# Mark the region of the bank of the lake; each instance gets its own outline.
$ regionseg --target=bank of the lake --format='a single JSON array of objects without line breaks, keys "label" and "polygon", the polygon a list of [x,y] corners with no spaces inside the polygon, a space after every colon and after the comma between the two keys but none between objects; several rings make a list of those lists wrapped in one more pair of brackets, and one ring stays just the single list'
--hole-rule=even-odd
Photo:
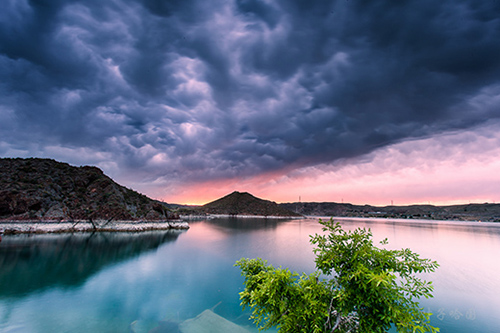
[{"label": "bank of the lake", "polygon": [[207,214],[205,215],[180,215],[180,218],[184,220],[189,220],[212,219],[261,219],[284,220],[295,220],[307,218],[303,216],[286,216],[264,215],[252,215],[238,214],[234,215],[228,214]]},{"label": "bank of the lake", "polygon": [[5,235],[14,234],[32,234],[55,233],[95,232],[137,232],[157,230],[182,229],[189,229],[189,224],[184,221],[115,221],[111,222],[103,221],[96,221],[94,222],[84,221],[11,221],[2,221],[0,224],[0,233]]},{"label": "bank of the lake", "polygon": [[383,223],[415,225],[430,226],[438,224],[441,226],[470,227],[477,228],[500,228],[500,222],[485,222],[477,220],[478,221],[471,221],[443,220],[418,219],[400,218],[386,218],[378,217],[380,218],[360,217],[340,217],[332,216],[334,217],[326,216],[308,216],[305,218],[312,219],[321,219],[326,220],[332,218],[336,221],[355,221],[373,223]]}]

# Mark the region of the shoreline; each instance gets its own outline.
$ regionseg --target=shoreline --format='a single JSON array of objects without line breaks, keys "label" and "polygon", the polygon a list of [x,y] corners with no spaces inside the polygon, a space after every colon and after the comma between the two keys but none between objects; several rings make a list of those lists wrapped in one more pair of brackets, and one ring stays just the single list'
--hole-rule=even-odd
[{"label": "shoreline", "polygon": [[460,227],[493,228],[500,228],[500,222],[478,221],[445,220],[431,219],[415,219],[393,218],[385,218],[363,217],[352,217],[318,216],[314,216],[308,215],[307,218],[313,218],[327,220],[331,218],[335,221],[342,221],[346,222],[353,221],[373,223],[402,224],[400,225],[423,225],[434,226],[439,225],[441,226]]},{"label": "shoreline", "polygon": [[86,221],[43,221],[38,220],[34,221],[0,221],[0,234],[6,235],[21,234],[36,234],[59,233],[94,232],[137,232],[159,230],[181,229],[182,230],[189,229],[189,224],[184,221],[116,221],[112,222],[102,221],[97,221],[93,223]]},{"label": "shoreline", "polygon": [[303,219],[307,217],[303,216],[274,216],[268,215],[270,216],[258,215],[243,215],[235,214],[237,215],[223,214],[208,214],[206,215],[180,215],[181,219],[186,220],[212,219],[223,218],[235,218],[240,219],[238,218],[246,219],[244,218],[255,219]]}]

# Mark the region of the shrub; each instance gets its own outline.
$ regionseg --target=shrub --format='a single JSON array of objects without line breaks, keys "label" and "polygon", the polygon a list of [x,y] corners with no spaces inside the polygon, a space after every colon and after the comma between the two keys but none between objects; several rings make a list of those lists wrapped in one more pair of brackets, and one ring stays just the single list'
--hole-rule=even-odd
[{"label": "shrub", "polygon": [[[422,297],[432,297],[433,284],[416,277],[417,273],[432,272],[439,266],[436,262],[428,259],[423,259],[409,249],[389,250],[374,246],[371,231],[359,228],[353,231],[346,231],[331,219],[327,221],[320,221],[326,234],[311,236],[311,243],[315,245],[316,262],[317,271],[311,275],[292,273],[287,269],[275,268],[262,259],[242,259],[236,262],[245,278],[245,290],[240,293],[241,305],[252,309],[252,318],[260,329],[276,327],[286,332],[386,332],[394,325],[399,332],[436,332],[440,330],[429,324],[430,313],[423,312],[417,301]],[[387,244],[386,238],[381,244]]]}]

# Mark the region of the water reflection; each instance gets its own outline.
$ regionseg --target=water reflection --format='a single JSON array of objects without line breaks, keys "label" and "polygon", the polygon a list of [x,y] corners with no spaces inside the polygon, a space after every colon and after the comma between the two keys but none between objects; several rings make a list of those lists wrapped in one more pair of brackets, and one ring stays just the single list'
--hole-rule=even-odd
[{"label": "water reflection", "polygon": [[225,229],[229,231],[237,230],[240,231],[246,231],[266,229],[276,229],[280,225],[288,222],[292,220],[288,219],[277,219],[255,218],[237,218],[234,217],[230,218],[217,218],[208,220],[204,222],[215,227],[219,229]]},{"label": "water reflection", "polygon": [[[142,233],[134,234],[57,235],[4,237],[0,245],[0,331],[39,332],[127,332],[131,326],[138,333],[167,327],[171,329],[215,306],[214,313],[242,326],[249,326],[248,313],[242,313],[238,295],[243,286],[243,280],[234,262],[242,257],[267,259],[273,265],[287,267],[292,270],[310,272],[314,270],[314,256],[309,236],[322,231],[316,219],[309,220],[215,219],[190,223],[191,228],[178,237],[179,232]],[[500,252],[500,225],[475,225],[434,222],[430,223],[392,221],[342,220],[344,228],[371,227],[375,241],[389,238],[389,248],[410,248],[424,257],[437,260],[441,267],[428,277],[435,285],[435,298],[422,303],[426,310],[434,312],[433,323],[441,328],[441,333],[497,332],[500,325],[500,300],[497,296],[500,285],[500,269],[495,256]]]},{"label": "water reflection", "polygon": [[0,297],[7,296],[22,296],[37,291],[52,287],[70,288],[82,285],[90,277],[105,267],[127,259],[135,257],[146,251],[158,248],[162,243],[174,241],[182,231],[176,230],[136,233],[86,233],[55,235],[26,235],[4,236],[0,245]]},{"label": "water reflection", "polygon": [[440,265],[436,272],[424,277],[432,281],[435,288],[433,300],[420,300],[425,309],[434,313],[432,323],[441,328],[441,332],[497,332],[500,325],[500,303],[496,293],[500,288],[500,267],[497,263],[496,255],[500,250],[500,225],[493,223],[461,222],[397,221],[385,220],[346,220],[341,223],[348,228],[361,227],[370,228],[374,235],[374,240],[379,240],[387,237],[389,241],[389,248],[409,248],[418,253],[425,258],[430,258],[437,261]]}]

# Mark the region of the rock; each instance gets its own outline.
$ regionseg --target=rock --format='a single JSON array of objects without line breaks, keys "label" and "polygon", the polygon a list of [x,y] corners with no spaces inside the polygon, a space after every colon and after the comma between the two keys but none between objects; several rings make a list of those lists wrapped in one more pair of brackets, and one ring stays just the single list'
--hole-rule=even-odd
[{"label": "rock", "polygon": [[185,333],[249,333],[249,331],[238,325],[216,314],[210,310],[205,310],[200,314],[196,317],[185,321],[180,324],[179,327],[180,332]]},{"label": "rock", "polygon": [[48,159],[31,158],[27,159],[15,158],[1,158],[0,163],[0,220],[26,221],[31,220],[45,221],[50,220],[88,220],[127,220],[134,221],[141,220],[158,221],[176,218],[166,204],[152,199],[116,183],[98,168],[89,166],[78,167]]}]

